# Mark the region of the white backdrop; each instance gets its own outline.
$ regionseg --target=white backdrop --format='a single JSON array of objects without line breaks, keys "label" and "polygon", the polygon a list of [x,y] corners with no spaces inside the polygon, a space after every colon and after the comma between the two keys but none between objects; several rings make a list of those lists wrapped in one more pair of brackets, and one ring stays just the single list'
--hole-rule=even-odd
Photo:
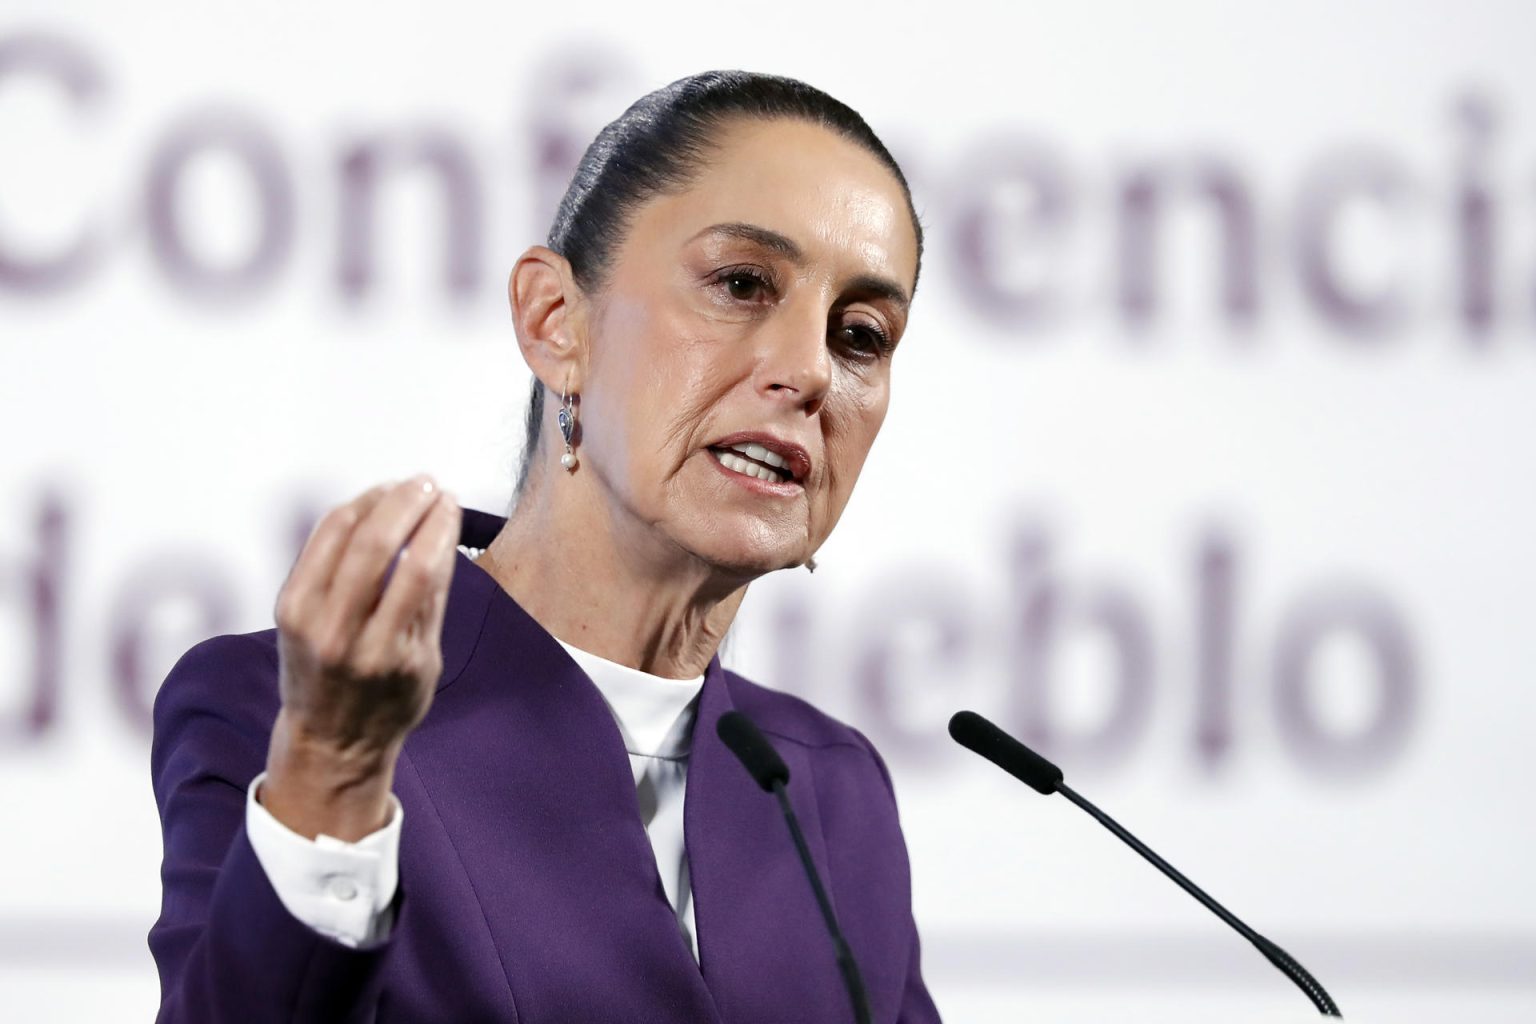
[{"label": "white backdrop", "polygon": [[1307,1004],[1251,950],[1062,800],[1044,802],[947,741],[950,712],[973,706],[1046,747],[1080,788],[1311,968],[1353,1018],[1397,1022],[1536,1020],[1536,826],[1525,784],[1536,710],[1531,581],[1536,574],[1536,401],[1536,17],[1527,3],[1222,3],[630,5],[97,3],[11,0],[0,14],[0,438],[0,986],[10,1020],[150,1020],[158,991],[144,936],[158,911],[159,834],[148,780],[146,708],[170,663],[201,635],[261,628],[310,516],[376,481],[426,469],[474,508],[505,510],[527,384],[506,316],[504,277],[521,248],[540,239],[573,161],[597,127],[646,90],[706,67],[743,67],[802,76],[860,109],[907,165],[931,240],[911,328],[896,362],[893,411],[820,571],[761,581],[729,645],[728,665],[812,699],[867,731],[891,760],[910,846],[929,982],[947,1019],[959,1022],[1306,1019]]}]

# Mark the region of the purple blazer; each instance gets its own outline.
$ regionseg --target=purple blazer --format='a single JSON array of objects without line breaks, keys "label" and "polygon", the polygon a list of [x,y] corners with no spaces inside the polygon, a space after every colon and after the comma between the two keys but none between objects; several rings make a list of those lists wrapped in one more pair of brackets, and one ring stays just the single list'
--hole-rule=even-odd
[{"label": "purple blazer", "polygon": [[[921,978],[918,937],[910,907],[909,867],[889,774],[865,736],[793,697],[760,687],[710,661],[700,697],[685,796],[685,837],[695,909],[699,960],[690,954],[662,889],[620,733],[598,690],[564,651],[485,571],[460,553],[451,584],[442,640],[444,671],[428,715],[405,743],[394,785],[404,810],[397,917],[391,936],[378,946],[354,950],[319,935],[286,912],[253,853],[244,826],[245,790],[263,766],[278,706],[276,630],[215,637],[190,648],[167,677],[155,701],[152,772],[164,839],[162,911],[148,938],[162,984],[161,1022],[262,1024],[266,1022],[418,1022],[775,1024],[852,1021],[833,950],[779,810],[716,737],[716,720],[729,709],[744,710],[773,740],[793,773],[789,793],[867,985],[874,1021],[925,1024],[939,1019]],[[484,548],[504,523],[500,517],[466,509],[461,543]]]}]

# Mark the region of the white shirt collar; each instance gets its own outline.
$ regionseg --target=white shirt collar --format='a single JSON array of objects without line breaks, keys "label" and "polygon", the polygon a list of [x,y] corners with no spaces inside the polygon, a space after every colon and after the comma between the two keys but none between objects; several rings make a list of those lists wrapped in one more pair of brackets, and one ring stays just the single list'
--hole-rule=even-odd
[{"label": "white shirt collar", "polygon": [[599,657],[555,638],[598,688],[616,718],[628,752],[636,755],[674,759],[686,758],[689,747],[696,699],[702,688],[704,675],[688,679],[672,679],[651,674]]}]

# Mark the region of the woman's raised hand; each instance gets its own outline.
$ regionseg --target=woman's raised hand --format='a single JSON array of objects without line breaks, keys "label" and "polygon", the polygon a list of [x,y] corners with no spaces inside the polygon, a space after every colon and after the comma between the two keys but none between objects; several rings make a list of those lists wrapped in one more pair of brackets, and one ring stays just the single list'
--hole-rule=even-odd
[{"label": "woman's raised hand", "polygon": [[387,823],[395,760],[408,733],[426,714],[442,670],[440,638],[462,515],[456,502],[424,475],[401,483],[378,486],[329,511],[314,528],[278,596],[275,611],[279,642],[279,679],[282,704],[269,745],[267,775],[257,796],[262,804],[291,830],[310,837],[320,833],[354,841]]}]

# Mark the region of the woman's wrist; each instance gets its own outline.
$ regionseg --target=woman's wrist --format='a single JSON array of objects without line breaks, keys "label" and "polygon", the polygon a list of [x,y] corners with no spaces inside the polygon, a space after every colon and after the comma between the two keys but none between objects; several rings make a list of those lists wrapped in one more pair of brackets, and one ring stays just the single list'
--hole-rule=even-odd
[{"label": "woman's wrist", "polygon": [[390,796],[400,743],[381,748],[343,747],[307,732],[283,710],[278,713],[269,746],[266,775],[256,795],[262,806],[287,828],[311,840],[321,833],[346,841],[356,841],[388,824],[392,811]]}]

